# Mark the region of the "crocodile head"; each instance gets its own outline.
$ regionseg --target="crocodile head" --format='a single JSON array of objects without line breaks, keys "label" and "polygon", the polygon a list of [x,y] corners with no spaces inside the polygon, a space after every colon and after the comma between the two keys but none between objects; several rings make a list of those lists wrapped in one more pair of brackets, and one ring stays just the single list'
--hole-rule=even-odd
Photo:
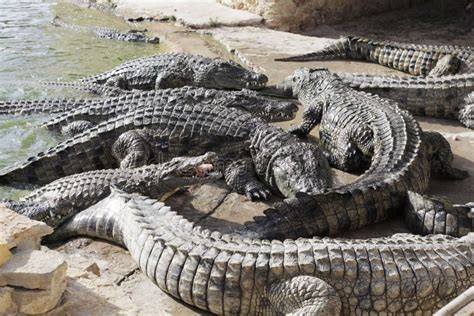
[{"label": "crocodile head", "polygon": [[147,40],[146,36],[143,33],[139,32],[128,32],[124,34],[124,38],[126,41],[133,42],[146,42]]},{"label": "crocodile head", "polygon": [[229,94],[222,95],[221,99],[215,99],[214,102],[225,105],[227,107],[234,107],[239,108],[254,115],[262,118],[267,121],[275,122],[291,120],[295,117],[298,107],[294,102],[286,101],[279,99],[264,97],[251,90],[245,89],[241,91],[236,91]]},{"label": "crocodile head", "polygon": [[332,73],[326,68],[301,68],[296,70],[293,74],[287,77],[282,84],[278,85],[279,89],[280,90],[287,94],[291,93],[295,98],[299,95],[301,91],[303,91],[309,87],[316,89],[316,92],[324,90],[326,86],[324,83],[327,79],[336,76]]},{"label": "crocodile head", "polygon": [[331,185],[331,178],[329,165],[326,158],[322,153],[315,145],[306,143],[294,143],[281,148],[273,155],[269,168],[272,174],[272,181],[283,196],[287,197],[294,196],[297,192],[314,193],[319,193],[323,191]]},{"label": "crocodile head", "polygon": [[195,80],[197,85],[208,88],[225,89],[242,89],[246,88],[251,89],[260,89],[264,87],[268,80],[267,76],[246,69],[233,61],[220,59],[214,59],[207,62],[199,63],[195,70],[196,76]]},{"label": "crocodile head", "polygon": [[303,142],[293,135],[289,134],[283,130],[271,127],[266,127],[256,133],[252,140],[250,148],[257,174],[269,184],[274,191],[286,197],[294,196],[297,192],[314,193],[320,193],[332,185],[332,181],[329,165],[326,158],[323,153],[316,145]]},{"label": "crocodile head", "polygon": [[203,155],[194,157],[178,157],[160,165],[159,166],[156,171],[156,176],[154,176],[152,181],[156,181],[155,185],[153,185],[157,192],[152,196],[160,196],[164,193],[168,192],[180,187],[185,186],[212,181],[221,178],[222,174],[213,170],[218,158],[216,154],[212,152],[209,152]]},{"label": "crocodile head", "polygon": [[147,39],[145,40],[147,43],[156,44],[160,43],[160,38],[158,37],[147,37],[149,38],[145,38]]}]

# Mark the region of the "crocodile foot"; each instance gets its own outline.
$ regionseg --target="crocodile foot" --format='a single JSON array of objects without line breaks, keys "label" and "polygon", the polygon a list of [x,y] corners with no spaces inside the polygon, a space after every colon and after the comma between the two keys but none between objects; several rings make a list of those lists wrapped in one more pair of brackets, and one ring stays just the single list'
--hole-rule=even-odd
[{"label": "crocodile foot", "polygon": [[253,182],[248,183],[245,188],[245,194],[248,199],[252,201],[259,200],[266,200],[270,196],[270,192],[263,183],[255,181],[251,181]]},{"label": "crocodile foot", "polygon": [[474,129],[474,93],[471,93],[466,99],[466,106],[460,110],[459,114],[459,118],[460,122],[464,124],[467,128]]}]

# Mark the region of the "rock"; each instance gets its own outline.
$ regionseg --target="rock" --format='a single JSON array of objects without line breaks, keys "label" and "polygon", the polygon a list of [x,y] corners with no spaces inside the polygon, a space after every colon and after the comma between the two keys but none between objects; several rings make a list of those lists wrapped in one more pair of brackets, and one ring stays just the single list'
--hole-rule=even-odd
[{"label": "rock", "polygon": [[11,311],[17,311],[26,314],[37,314],[44,313],[54,308],[58,303],[63,293],[66,286],[66,275],[67,265],[62,255],[54,251],[23,250],[15,252],[10,261],[0,268],[0,301],[0,313],[8,313]]},{"label": "rock", "polygon": [[66,273],[67,265],[62,255],[52,251],[46,252],[35,250],[23,250],[15,254],[10,261],[0,268],[0,286],[10,286],[21,287],[27,289],[34,289],[49,290],[55,287],[64,280]]},{"label": "rock", "polygon": [[20,250],[25,249],[39,249],[41,238],[53,232],[52,228],[41,222],[30,220],[30,219],[11,210],[0,204],[0,267],[5,259],[2,255],[8,256],[8,253],[4,250],[5,248],[10,249],[15,247]]},{"label": "rock", "polygon": [[13,290],[12,288],[7,287],[4,287],[0,288],[0,311],[1,313],[10,314],[15,314],[17,311],[17,307],[16,305],[13,301],[11,294]]},{"label": "rock", "polygon": [[94,262],[95,263],[93,263],[86,268],[86,271],[90,272],[96,275],[96,276],[100,276],[101,275],[99,266]]},{"label": "rock", "polygon": [[54,308],[59,302],[63,294],[66,287],[67,283],[64,278],[62,281],[56,284],[53,284],[53,287],[47,290],[39,290],[17,289],[11,292],[12,299],[18,308],[19,313],[32,314],[38,314],[45,313]]},{"label": "rock", "polygon": [[1,267],[10,259],[12,255],[6,243],[4,244],[0,244],[0,267]]}]

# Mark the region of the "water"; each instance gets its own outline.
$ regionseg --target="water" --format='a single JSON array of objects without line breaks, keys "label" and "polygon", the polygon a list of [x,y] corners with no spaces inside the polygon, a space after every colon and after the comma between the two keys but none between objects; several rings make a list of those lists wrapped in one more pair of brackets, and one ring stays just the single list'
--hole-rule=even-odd
[{"label": "water", "polygon": [[[134,28],[123,20],[94,10],[82,8],[63,2],[24,0],[0,0],[0,100],[28,98],[42,98],[64,96],[76,96],[81,95],[74,91],[47,89],[39,84],[40,81],[53,81],[59,79],[67,81],[110,69],[126,60],[159,53],[163,50],[161,46],[142,43],[130,43],[96,38],[94,35],[56,27],[49,23],[56,14],[68,22],[85,26],[110,26],[123,30]],[[49,117],[43,115],[28,117],[0,117],[0,168],[25,159],[54,145],[60,140],[37,126],[44,121]],[[16,198],[28,192],[4,187],[0,187],[0,198]]]}]

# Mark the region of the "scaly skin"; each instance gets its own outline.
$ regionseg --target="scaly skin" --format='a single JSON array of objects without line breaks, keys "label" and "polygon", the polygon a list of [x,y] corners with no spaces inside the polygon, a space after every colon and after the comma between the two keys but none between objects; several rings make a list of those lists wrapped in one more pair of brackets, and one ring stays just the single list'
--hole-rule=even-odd
[{"label": "scaly skin", "polygon": [[[82,78],[79,82],[85,84],[91,84],[104,85],[127,90],[150,90],[180,87],[188,85],[207,88],[226,89],[234,89],[238,90],[246,88],[253,89],[259,89],[264,87],[268,79],[265,75],[256,73],[244,68],[233,61],[215,58],[210,58],[182,53],[166,53],[163,54],[144,57],[129,61],[116,67],[109,71],[100,74]],[[61,83],[58,82],[50,84],[55,85],[61,85]],[[75,87],[67,83],[66,86]],[[94,86],[93,90],[97,90]]]},{"label": "scaly skin", "polygon": [[[341,169],[350,170],[359,166],[364,159],[371,160],[368,170],[352,183],[328,190],[324,193],[308,195],[300,194],[288,199],[265,212],[265,217],[256,217],[254,222],[248,223],[248,228],[267,238],[296,238],[301,236],[334,235],[344,231],[357,229],[366,225],[378,222],[403,213],[409,191],[424,193],[427,188],[432,170],[437,175],[455,179],[467,178],[467,173],[451,167],[453,157],[449,144],[438,132],[422,132],[414,118],[405,111],[399,109],[396,103],[347,87],[337,76],[326,69],[309,70],[301,69],[287,79],[288,84],[305,107],[302,123],[293,131],[301,135],[306,135],[315,125],[319,124],[321,145],[328,150],[329,161]],[[452,226],[461,225],[457,230],[461,235],[467,232],[461,228],[462,223],[454,222]]]},{"label": "scaly skin", "polygon": [[474,72],[469,74],[438,77],[434,77],[430,76],[425,78],[421,77],[383,76],[376,76],[365,74],[352,74],[346,73],[338,74],[341,79],[347,84],[353,88],[376,94],[384,98],[395,100],[405,109],[416,115],[420,115],[434,117],[459,120],[469,128],[474,128],[474,106]]},{"label": "scaly skin", "polygon": [[470,128],[474,129],[474,92],[466,96],[464,100],[465,106],[460,110],[459,115],[459,119],[461,123]]},{"label": "scaly skin", "polygon": [[380,64],[381,65],[417,76],[424,76],[431,75],[438,76],[452,74],[474,72],[474,55],[472,47],[421,45],[409,44],[387,41],[377,41],[369,39],[356,37],[343,37],[327,47],[316,52],[302,55],[276,59],[278,61],[291,61],[300,62],[316,60],[348,59],[351,60],[363,60]]},{"label": "scaly skin", "polygon": [[298,108],[293,102],[284,101],[262,97],[250,90],[234,91],[229,91],[188,87],[179,88],[145,92],[139,92],[119,97],[100,99],[93,103],[86,104],[59,115],[44,124],[47,128],[52,130],[61,128],[74,121],[83,120],[96,124],[114,117],[143,108],[152,108],[174,103],[185,102],[190,105],[195,104],[206,103],[210,105],[239,108],[264,119],[268,121],[280,121],[293,119]]},{"label": "scaly skin", "polygon": [[212,168],[219,158],[213,153],[207,153],[197,157],[177,157],[165,163],[156,165],[150,165],[134,169],[112,169],[91,171],[61,178],[31,193],[18,201],[8,200],[1,201],[5,206],[32,219],[42,221],[53,228],[58,226],[74,215],[98,202],[109,195],[112,187],[131,193],[137,193],[149,196],[159,200],[164,194],[183,186],[212,181],[220,177],[219,173],[200,168]]},{"label": "scaly skin", "polygon": [[361,240],[319,238],[278,241],[239,237],[235,235],[225,235],[199,227],[173,212],[162,203],[142,196],[130,195],[114,190],[110,196],[74,217],[58,229],[53,237],[59,239],[72,236],[83,235],[108,239],[126,247],[143,272],[165,292],[184,302],[215,314],[244,315],[279,315],[283,314],[302,315],[357,315],[375,313],[415,315],[423,313],[428,315],[433,313],[472,285],[474,281],[473,234],[458,239],[446,236],[434,235],[423,237],[406,234],[397,234],[390,237]]},{"label": "scaly skin", "polygon": [[[190,156],[200,155],[209,150],[216,152],[224,161],[223,168],[227,182],[238,192],[245,194],[251,199],[266,198],[269,194],[268,187],[277,194],[291,197],[296,191],[317,192],[330,185],[329,167],[324,156],[316,146],[299,141],[297,137],[277,128],[269,126],[262,120],[240,110],[202,103],[198,104],[189,104],[184,100],[180,102],[170,102],[149,108],[145,107],[101,123],[20,164],[1,171],[0,182],[7,184],[45,184],[65,176],[92,170],[121,167],[131,168],[138,167],[151,162],[162,162],[174,157],[185,155]],[[256,179],[253,165],[257,165],[257,175],[265,181],[266,186]],[[247,160],[243,165],[236,162],[241,159]],[[254,146],[249,148],[250,141],[254,141]],[[284,163],[288,158],[293,164]]]},{"label": "scaly skin", "polygon": [[464,205],[453,205],[448,201],[436,197],[426,196],[413,192],[408,192],[408,198],[405,213],[405,221],[411,230],[419,232],[424,235],[431,234],[444,234],[454,236],[463,236],[474,231],[474,218],[470,217],[470,212],[474,213],[474,203],[468,203]]},{"label": "scaly skin", "polygon": [[142,108],[152,108],[156,106],[161,106],[170,102],[186,102],[190,104],[195,104],[206,102],[211,105],[239,108],[270,121],[278,121],[293,119],[298,108],[293,102],[284,101],[262,97],[250,90],[231,91],[198,88],[188,87],[150,91],[137,91],[116,97],[77,99],[61,99],[57,100],[51,99],[7,101],[0,101],[0,114],[19,115],[26,115],[36,113],[61,113],[44,124],[50,130],[58,130],[74,121],[87,121],[96,124],[111,118]]},{"label": "scaly skin", "polygon": [[122,32],[118,30],[113,28],[103,27],[91,27],[93,28],[84,27],[68,23],[61,19],[60,17],[56,16],[51,22],[54,26],[63,27],[77,31],[87,33],[91,33],[100,38],[112,39],[116,40],[132,42],[142,42],[147,43],[158,44],[160,41],[159,37],[146,37],[144,33],[147,30],[130,30],[127,32]]}]

